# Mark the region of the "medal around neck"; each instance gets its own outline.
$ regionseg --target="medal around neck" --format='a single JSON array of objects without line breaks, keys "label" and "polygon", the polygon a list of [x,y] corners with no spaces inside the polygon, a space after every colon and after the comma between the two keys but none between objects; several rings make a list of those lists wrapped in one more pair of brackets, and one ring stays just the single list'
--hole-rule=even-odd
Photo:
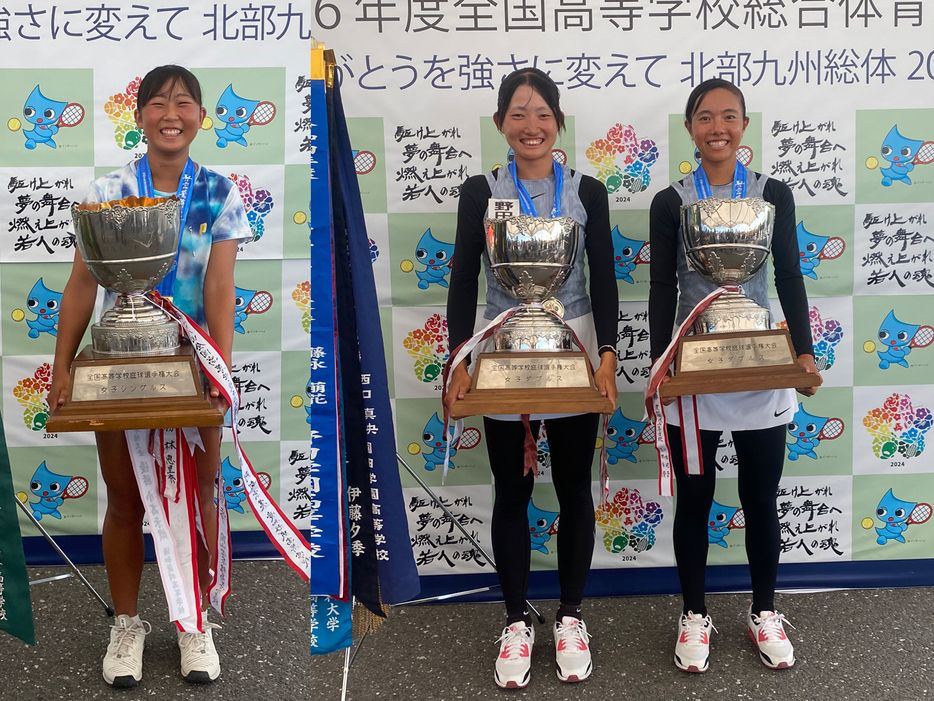
[{"label": "medal around neck", "polygon": [[102,314],[100,321],[91,326],[91,343],[72,361],[70,390],[65,404],[52,412],[45,429],[52,432],[222,425],[223,415],[206,395],[206,388],[190,345],[180,343],[180,324],[145,295],[165,277],[175,261],[180,237],[180,205],[178,197],[166,198],[132,197],[105,203],[75,203],[72,209],[77,244],[88,270],[98,284],[118,295],[116,305]]},{"label": "medal around neck", "polygon": [[[673,377],[659,388],[662,396],[674,396],[814,386],[820,383],[820,378],[809,374],[799,366],[788,329],[772,329],[770,310],[760,306],[738,289],[727,289],[697,315],[687,335],[681,338]],[[681,224],[684,249],[689,264],[708,283],[722,287],[739,288],[763,268],[769,256],[775,218],[775,207],[761,198],[730,199],[709,197],[681,207]]]},{"label": "medal around neck", "polygon": [[476,415],[528,414],[551,412],[613,412],[612,402],[596,390],[585,351],[577,348],[573,332],[554,310],[564,310],[556,296],[574,268],[580,232],[578,223],[569,217],[548,218],[522,214],[510,217],[484,220],[486,247],[494,277],[506,293],[515,298],[522,307],[492,331],[494,352],[479,354],[471,390],[463,400],[456,402],[452,411],[453,418]]}]

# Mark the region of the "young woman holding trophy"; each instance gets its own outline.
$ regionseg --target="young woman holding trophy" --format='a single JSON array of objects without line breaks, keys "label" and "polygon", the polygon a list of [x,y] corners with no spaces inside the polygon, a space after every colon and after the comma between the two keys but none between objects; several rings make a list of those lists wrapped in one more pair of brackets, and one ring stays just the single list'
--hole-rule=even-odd
[{"label": "young woman holding trophy", "polygon": [[[230,367],[235,310],[234,267],[239,241],[252,235],[237,187],[224,177],[192,162],[188,151],[206,116],[197,77],[183,67],[168,65],[151,70],[140,82],[135,117],[147,140],[147,155],[94,182],[84,201],[100,204],[133,196],[156,198],[177,195],[180,201],[182,232],[175,265],[157,289],[202,328],[208,329],[223,363]],[[133,686],[141,679],[143,644],[150,625],[139,618],[137,604],[144,554],[142,523],[146,513],[123,431],[95,433],[103,478],[107,489],[107,505],[102,534],[103,555],[117,618],[103,663],[104,681],[115,687]],[[94,308],[98,287],[77,248],[73,268],[62,299],[49,404],[53,410],[67,402],[70,381],[69,372]],[[200,429],[201,446],[195,451],[201,538],[197,538],[197,569],[192,600],[200,587],[202,609],[207,607],[207,593],[217,561],[217,527],[214,496],[220,456],[221,428]],[[220,672],[219,664],[206,612],[196,613],[197,625],[186,631],[179,625],[182,675],[190,682],[211,682]],[[219,397],[218,389],[211,388],[211,396]],[[113,303],[112,291],[104,299]]]},{"label": "young woman holding trophy", "polygon": [[[461,191],[447,309],[451,353],[474,335],[481,259],[486,270],[486,306],[481,328],[517,304],[496,282],[485,247],[484,217],[495,218],[494,210],[512,205],[514,214],[548,217],[571,217],[580,226],[575,264],[552,309],[559,309],[595,365],[594,382],[601,395],[615,401],[617,392],[615,383],[618,301],[606,189],[600,182],[557,163],[552,152],[559,131],[565,127],[557,86],[544,72],[531,68],[515,71],[501,82],[494,121],[513,152],[512,162],[492,172],[467,179]],[[495,666],[495,681],[501,688],[521,688],[528,685],[535,632],[525,604],[531,553],[528,511],[535,476],[527,466],[527,433],[537,436],[542,419],[546,422],[554,485],[560,506],[561,517],[557,548],[561,600],[553,630],[556,646],[557,675],[561,681],[574,682],[588,678],[592,669],[588,632],[581,618],[581,603],[594,545],[594,510],[591,471],[599,414],[532,414],[527,425],[517,416],[484,416],[484,426],[495,489],[492,523],[492,545],[508,616]],[[466,358],[452,369],[444,402],[448,411],[471,390],[471,377]],[[589,296],[584,281],[585,253],[590,282]]]},{"label": "young woman holding trophy", "polygon": [[[667,450],[678,491],[674,525],[674,546],[683,598],[674,662],[686,672],[705,672],[709,662],[709,636],[713,627],[705,602],[705,573],[708,545],[708,520],[715,487],[717,449],[722,431],[731,431],[738,462],[738,489],[745,519],[745,541],[752,582],[753,600],[747,612],[747,630],[767,668],[792,667],[796,658],[783,628],[784,617],[775,611],[774,596],[780,545],[776,498],[784,460],[785,428],[798,406],[793,389],[695,395],[680,398],[677,406],[655,399],[656,414],[667,422]],[[728,203],[724,211],[769,210],[774,205],[774,223],[770,243],[764,243],[758,271],[741,288],[756,310],[769,309],[765,258],[770,254],[774,262],[774,281],[800,367],[819,378],[814,362],[806,292],[800,270],[793,196],[786,184],[746,169],[735,156],[748,121],[742,92],[726,80],[712,79],[699,84],[688,98],[684,124],[701,156],[698,169],[655,196],[650,213],[651,252],[649,314],[653,380],[664,387],[674,328],[689,320],[719,287],[700,276],[687,259],[683,210],[712,197]],[[736,230],[748,233],[756,228],[753,220],[735,221]],[[807,386],[797,391],[811,397],[817,387]],[[764,324],[770,328],[768,312]]]}]

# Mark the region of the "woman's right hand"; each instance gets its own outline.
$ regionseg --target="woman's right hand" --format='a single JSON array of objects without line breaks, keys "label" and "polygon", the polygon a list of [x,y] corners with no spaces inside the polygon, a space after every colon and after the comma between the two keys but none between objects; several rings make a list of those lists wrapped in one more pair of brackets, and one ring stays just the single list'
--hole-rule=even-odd
[{"label": "woman's right hand", "polygon": [[472,379],[467,369],[467,361],[465,359],[455,367],[448,385],[447,392],[443,399],[443,403],[447,411],[450,413],[456,401],[464,399],[465,395],[469,392],[471,385]]},{"label": "woman's right hand", "polygon": [[49,393],[47,397],[47,402],[51,411],[55,411],[59,407],[66,403],[70,387],[70,372],[66,371],[57,371],[53,369],[53,374]]}]

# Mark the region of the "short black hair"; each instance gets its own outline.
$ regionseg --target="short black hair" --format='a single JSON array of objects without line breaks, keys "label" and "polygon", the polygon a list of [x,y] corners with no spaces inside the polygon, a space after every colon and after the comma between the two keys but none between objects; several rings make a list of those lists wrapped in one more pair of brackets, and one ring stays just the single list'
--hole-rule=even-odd
[{"label": "short black hair", "polygon": [[694,115],[698,109],[704,96],[713,90],[722,88],[727,90],[739,98],[741,104],[743,120],[747,118],[746,111],[745,98],[742,92],[737,86],[730,82],[720,78],[713,78],[704,81],[695,87],[688,99],[685,110],[685,117],[686,121],[691,122]]},{"label": "short black hair", "polygon": [[196,76],[187,69],[179,65],[169,64],[155,68],[148,72],[142,80],[138,89],[137,98],[137,109],[141,109],[153,99],[167,82],[173,86],[180,82],[198,105],[202,107],[202,94],[200,84]]},{"label": "short black hair", "polygon": [[504,121],[512,98],[516,90],[523,85],[527,85],[540,94],[552,112],[556,120],[559,130],[565,130],[565,119],[560,107],[558,87],[549,75],[537,68],[527,67],[515,71],[504,78],[499,89],[497,103],[497,120],[501,126]]}]

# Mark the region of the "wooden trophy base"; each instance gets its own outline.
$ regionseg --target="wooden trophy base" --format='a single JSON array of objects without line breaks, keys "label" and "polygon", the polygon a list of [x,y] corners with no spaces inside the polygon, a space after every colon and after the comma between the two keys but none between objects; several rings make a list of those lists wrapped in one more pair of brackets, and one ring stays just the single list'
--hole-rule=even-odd
[{"label": "wooden trophy base", "polygon": [[119,431],[136,429],[223,426],[224,414],[206,392],[192,347],[184,342],[176,353],[154,356],[113,356],[94,353],[90,345],[86,346],[72,363],[69,395],[65,404],[52,412],[44,429],[50,433],[82,431]]},{"label": "wooden trophy base", "polygon": [[612,413],[615,409],[614,403],[595,388],[585,352],[529,352],[497,352],[480,354],[476,360],[477,366],[470,391],[453,405],[451,416],[455,419],[478,415],[503,415],[555,413]]},{"label": "wooden trophy base", "polygon": [[683,337],[679,343],[675,374],[659,386],[660,398],[694,395],[819,386],[823,379],[808,372],[798,364],[788,331],[783,329],[763,331],[746,331],[717,334],[701,334]]}]

